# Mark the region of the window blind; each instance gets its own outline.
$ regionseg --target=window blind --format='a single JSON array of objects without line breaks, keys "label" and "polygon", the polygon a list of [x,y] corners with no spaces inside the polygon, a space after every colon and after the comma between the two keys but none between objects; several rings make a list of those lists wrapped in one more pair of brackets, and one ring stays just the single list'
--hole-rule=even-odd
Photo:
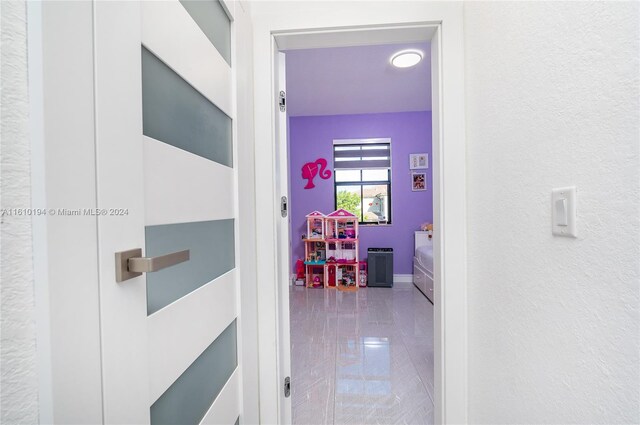
[{"label": "window blind", "polygon": [[351,144],[347,145],[343,144],[338,145],[334,145],[334,169],[360,169],[387,168],[391,168],[391,156],[390,143],[381,143],[377,144]]}]

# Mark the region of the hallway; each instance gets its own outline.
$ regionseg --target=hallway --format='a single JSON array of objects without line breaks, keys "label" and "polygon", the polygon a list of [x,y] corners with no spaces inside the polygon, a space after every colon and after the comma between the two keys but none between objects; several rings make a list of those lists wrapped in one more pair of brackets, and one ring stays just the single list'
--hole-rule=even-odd
[{"label": "hallway", "polygon": [[292,367],[292,391],[293,423],[298,425],[315,424],[425,424],[433,422],[433,305],[412,285],[410,289],[362,288],[354,293],[297,287],[290,288]]},{"label": "hallway", "polygon": [[[0,10],[0,425],[28,424],[255,425],[290,424],[640,424],[640,1],[344,1],[170,0],[84,1],[4,0]],[[307,286],[341,285],[344,291],[354,290],[366,257],[369,282],[415,280],[438,308],[410,284],[346,292],[288,286],[304,275]],[[430,230],[433,249],[417,250]],[[433,270],[423,267],[432,253]]]}]

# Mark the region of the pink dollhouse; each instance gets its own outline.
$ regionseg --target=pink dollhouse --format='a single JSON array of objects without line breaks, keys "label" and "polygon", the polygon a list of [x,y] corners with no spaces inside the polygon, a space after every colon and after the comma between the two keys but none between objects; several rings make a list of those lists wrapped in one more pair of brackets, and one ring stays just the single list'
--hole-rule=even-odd
[{"label": "pink dollhouse", "polygon": [[344,209],[340,209],[326,216],[319,211],[315,211],[307,215],[307,233],[304,240],[305,248],[305,259],[306,287],[316,287],[335,288],[346,291],[356,291],[360,282],[360,271],[358,253],[358,218]]}]

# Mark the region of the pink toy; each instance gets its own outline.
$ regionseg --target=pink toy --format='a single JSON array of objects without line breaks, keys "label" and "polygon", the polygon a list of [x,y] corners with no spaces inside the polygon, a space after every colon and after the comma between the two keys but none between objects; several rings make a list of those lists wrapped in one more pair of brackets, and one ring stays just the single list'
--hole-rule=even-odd
[{"label": "pink toy", "polygon": [[316,288],[322,286],[319,276],[315,276],[313,279],[313,287]]},{"label": "pink toy", "polygon": [[303,189],[311,189],[315,187],[313,180],[317,174],[323,179],[329,179],[332,175],[330,170],[327,170],[327,162],[325,158],[320,158],[313,162],[309,162],[303,165],[302,170],[302,178],[308,180],[306,185]]},{"label": "pink toy", "polygon": [[299,279],[304,279],[305,275],[304,266],[302,259],[298,259],[296,262],[296,278]]}]

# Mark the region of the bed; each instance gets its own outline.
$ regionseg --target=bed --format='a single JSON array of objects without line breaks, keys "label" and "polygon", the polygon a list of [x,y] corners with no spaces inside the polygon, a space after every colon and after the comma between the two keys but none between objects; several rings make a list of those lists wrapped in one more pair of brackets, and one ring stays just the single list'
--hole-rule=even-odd
[{"label": "bed", "polygon": [[426,231],[415,231],[415,247],[413,277],[413,283],[433,304],[433,243],[432,239],[429,239]]}]

